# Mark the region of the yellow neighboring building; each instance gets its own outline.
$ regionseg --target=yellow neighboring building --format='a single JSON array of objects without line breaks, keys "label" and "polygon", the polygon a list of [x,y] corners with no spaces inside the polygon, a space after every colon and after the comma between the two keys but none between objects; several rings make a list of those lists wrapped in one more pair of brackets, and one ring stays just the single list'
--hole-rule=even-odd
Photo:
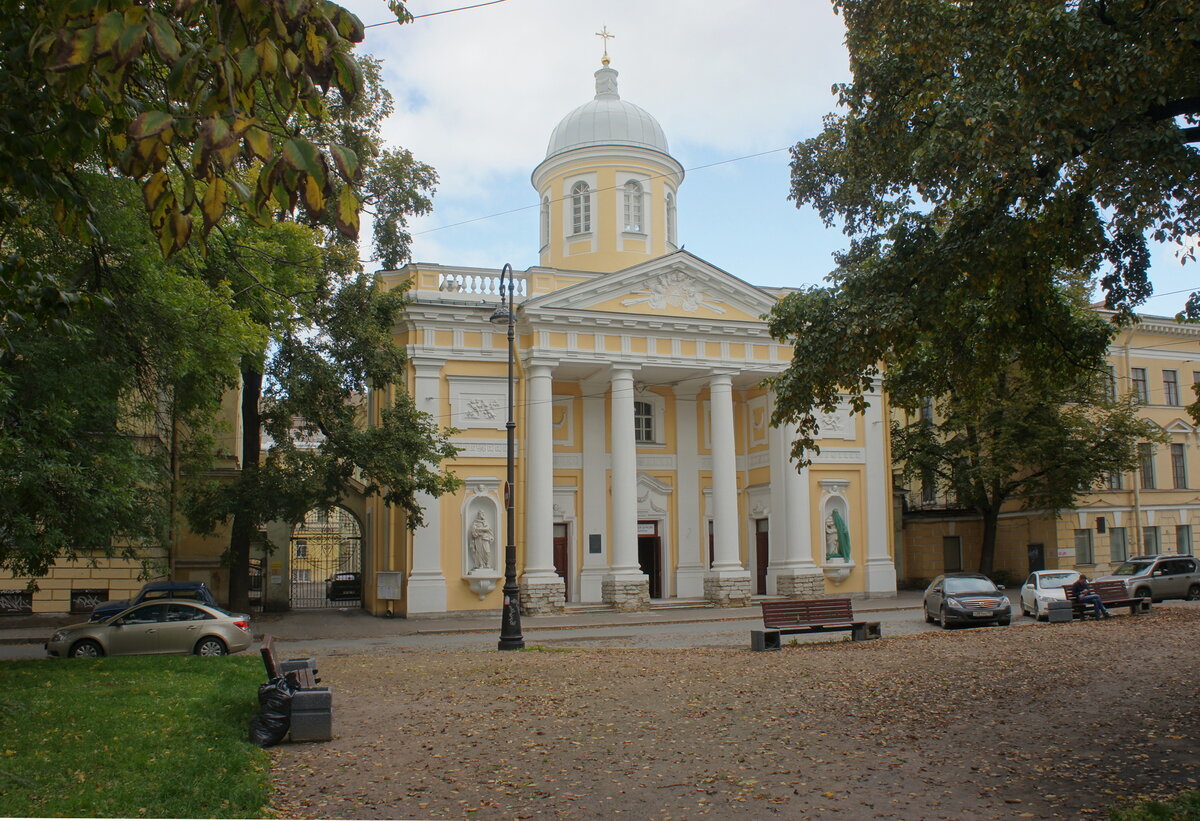
[{"label": "yellow neighboring building", "polygon": [[[557,612],[568,602],[605,602],[622,610],[647,607],[651,599],[694,598],[739,605],[759,593],[816,596],[832,593],[891,595],[895,590],[886,404],[876,395],[866,417],[834,413],[822,422],[822,452],[811,467],[797,473],[787,456],[789,441],[769,425],[772,398],[759,383],[786,367],[792,350],[771,340],[763,318],[782,292],[755,287],[677,247],[676,210],[684,173],[653,116],[619,97],[616,72],[606,64],[596,72],[596,97],[568,114],[553,131],[544,161],[531,174],[540,202],[540,265],[515,274],[517,312],[516,493],[518,564],[524,612]],[[426,500],[425,525],[413,531],[378,500],[367,501],[364,606],[372,612],[410,615],[500,608],[505,528],[506,427],[508,402],[506,329],[488,322],[499,302],[500,270],[414,264],[382,274],[385,288],[408,283],[413,301],[395,337],[409,353],[409,389],[419,407],[459,431],[453,440],[463,450],[450,466],[465,484],[455,496]]]},{"label": "yellow neighboring building", "polygon": [[[1110,346],[1108,358],[1116,391],[1133,393],[1143,402],[1142,414],[1169,434],[1169,444],[1145,446],[1140,470],[1108,477],[1102,488],[1084,495],[1075,508],[1055,515],[1021,510],[1016,502],[1000,517],[994,566],[1020,579],[1034,569],[1074,568],[1092,577],[1106,574],[1128,556],[1161,553],[1192,553],[1200,528],[1200,432],[1183,407],[1196,399],[1191,386],[1200,381],[1200,325],[1147,315],[1139,324],[1123,330]],[[924,495],[918,487],[906,497],[899,573],[902,579],[915,583],[949,570],[978,570],[981,529],[977,515],[955,509],[944,499]]]}]

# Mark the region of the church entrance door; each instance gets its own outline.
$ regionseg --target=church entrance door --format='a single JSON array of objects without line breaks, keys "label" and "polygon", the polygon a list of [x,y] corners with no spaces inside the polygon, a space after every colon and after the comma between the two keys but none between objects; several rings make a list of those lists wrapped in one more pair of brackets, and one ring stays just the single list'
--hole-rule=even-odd
[{"label": "church entrance door", "polygon": [[755,564],[756,575],[755,594],[760,595],[766,595],[767,589],[767,571],[769,560],[769,549],[768,530],[769,520],[764,518],[755,520],[756,566]]},{"label": "church entrance door", "polygon": [[640,569],[649,577],[649,594],[651,599],[658,599],[663,598],[661,563],[661,540],[658,534],[658,522],[638,522],[638,554]]},{"label": "church entrance door", "polygon": [[568,558],[568,526],[564,524],[555,524],[553,542],[553,560],[556,573],[563,579],[565,588],[565,599],[571,602],[571,592],[569,579]]}]

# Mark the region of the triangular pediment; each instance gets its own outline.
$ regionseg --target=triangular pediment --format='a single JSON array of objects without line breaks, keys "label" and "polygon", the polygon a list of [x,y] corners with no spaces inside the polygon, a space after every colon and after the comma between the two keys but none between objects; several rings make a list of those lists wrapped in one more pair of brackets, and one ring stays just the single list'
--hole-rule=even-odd
[{"label": "triangular pediment", "polygon": [[1194,432],[1195,428],[1182,418],[1178,418],[1166,425],[1165,430],[1169,433],[1177,433],[1186,434]]},{"label": "triangular pediment", "polygon": [[583,311],[644,316],[730,322],[759,322],[777,301],[772,295],[685,251],[680,251],[614,273],[601,276],[529,300],[523,305],[526,313],[541,311]]}]

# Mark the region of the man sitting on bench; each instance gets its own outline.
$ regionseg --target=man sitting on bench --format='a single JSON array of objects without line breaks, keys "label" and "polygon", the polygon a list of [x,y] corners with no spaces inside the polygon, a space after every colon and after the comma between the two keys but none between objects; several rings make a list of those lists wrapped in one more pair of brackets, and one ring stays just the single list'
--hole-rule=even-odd
[{"label": "man sitting on bench", "polygon": [[1070,586],[1072,594],[1079,603],[1086,604],[1091,604],[1093,608],[1093,616],[1096,620],[1111,618],[1111,615],[1105,606],[1101,597],[1094,591],[1085,575],[1080,574],[1079,578]]}]

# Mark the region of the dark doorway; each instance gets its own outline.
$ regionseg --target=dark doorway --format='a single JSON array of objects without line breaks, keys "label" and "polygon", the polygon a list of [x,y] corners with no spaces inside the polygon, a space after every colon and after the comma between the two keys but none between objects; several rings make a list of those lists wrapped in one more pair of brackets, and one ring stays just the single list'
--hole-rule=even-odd
[{"label": "dark doorway", "polygon": [[1028,545],[1028,561],[1030,573],[1046,569],[1045,566],[1044,545],[1040,544],[1032,544]]},{"label": "dark doorway", "polygon": [[661,566],[661,541],[657,529],[657,522],[638,522],[639,535],[638,540],[638,557],[640,568],[649,578],[649,594],[652,599],[659,599],[663,597]]},{"label": "dark doorway", "polygon": [[555,570],[564,582],[565,599],[570,602],[571,596],[568,562],[568,526],[564,524],[554,524],[553,559]]},{"label": "dark doorway", "polygon": [[767,571],[769,560],[769,545],[768,530],[769,520],[764,518],[755,521],[756,566],[756,578],[755,591],[757,595],[766,595],[767,589]]}]

